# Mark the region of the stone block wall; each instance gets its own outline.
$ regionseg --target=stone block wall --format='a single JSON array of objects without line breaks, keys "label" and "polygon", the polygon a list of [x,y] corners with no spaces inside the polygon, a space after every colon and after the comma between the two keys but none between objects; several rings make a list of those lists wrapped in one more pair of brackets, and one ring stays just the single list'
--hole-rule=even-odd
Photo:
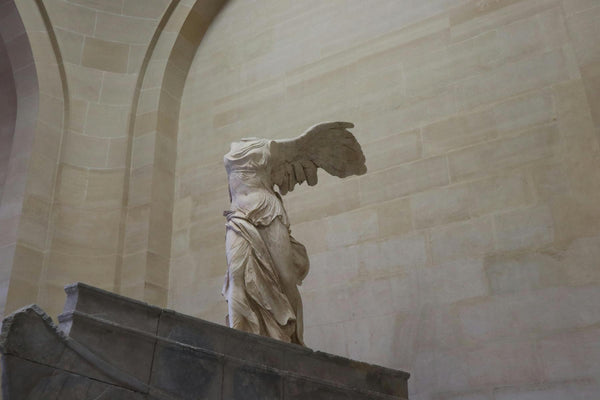
[{"label": "stone block wall", "polygon": [[[0,310],[4,311],[8,306],[7,299],[11,282],[18,286],[22,283],[24,273],[12,275],[12,266],[15,261],[26,259],[30,253],[19,245],[19,238],[22,224],[26,226],[23,230],[31,233],[37,220],[44,219],[45,209],[43,201],[44,181],[45,174],[40,167],[43,163],[39,161],[40,146],[33,145],[33,140],[38,110],[39,89],[30,42],[14,0],[2,0],[0,6],[0,66],[0,163]],[[33,257],[27,260],[32,261],[28,273],[35,274],[37,260]],[[31,236],[40,236],[38,231]],[[29,182],[27,176],[31,172]]]},{"label": "stone block wall", "polygon": [[313,268],[302,286],[308,346],[412,372],[411,399],[450,399],[559,398],[565,393],[600,393],[599,313],[600,291],[600,176],[598,80],[600,49],[596,40],[600,5],[594,1],[550,0],[486,1],[419,1],[257,2],[232,1],[223,10],[199,48],[186,83],[179,125],[175,211],[185,222],[173,235],[169,304],[176,309],[221,323],[227,310],[219,294],[225,267],[222,211],[229,206],[222,158],[232,140],[249,136],[280,138],[296,136],[308,127],[323,120],[347,120],[356,123],[354,131],[365,152],[369,173],[342,181],[322,174],[315,188],[302,187],[285,196],[295,238],[307,245]]},{"label": "stone block wall", "polygon": [[0,77],[3,90],[0,94],[0,126],[0,199],[2,198],[2,194],[8,171],[8,164],[10,156],[10,151],[12,147],[12,139],[15,127],[17,106],[16,103],[16,94],[14,78],[10,61],[4,41],[0,41]]},{"label": "stone block wall", "polygon": [[63,308],[63,285],[78,280],[222,324],[227,310],[220,293],[225,267],[223,217],[228,201],[222,158],[232,140],[247,136],[292,137],[320,120],[351,120],[367,157],[368,175],[342,181],[322,174],[317,188],[299,188],[286,196],[294,236],[307,245],[313,267],[302,288],[306,311],[306,340],[312,348],[414,372],[410,390],[413,399],[464,399],[547,398],[599,392],[598,311],[600,276],[599,82],[600,48],[597,43],[599,6],[596,0],[511,0],[241,1],[203,0],[0,0],[0,29],[13,70],[17,100],[17,115],[8,172],[0,208],[1,301],[9,312],[35,301],[54,316]]},{"label": "stone block wall", "polygon": [[[153,36],[169,2],[164,0],[147,2],[131,1],[74,1],[52,0],[43,2],[50,23],[56,36],[57,50],[64,65],[68,102],[68,124],[63,134],[61,154],[52,209],[53,219],[48,255],[44,265],[40,296],[53,314],[60,310],[65,279],[83,280],[106,289],[124,288],[139,297],[144,298],[144,271],[135,270],[136,279],[121,279],[132,275],[133,263],[127,271],[122,271],[122,248],[128,208],[127,189],[131,174],[137,171],[132,166],[134,149],[132,111],[145,92],[141,84],[147,65],[145,58],[152,50]],[[136,156],[142,156],[136,147]],[[89,268],[77,268],[86,264]]]},{"label": "stone block wall", "polygon": [[[8,212],[8,207],[2,205],[4,190],[9,173],[12,144],[16,122],[17,112],[17,100],[14,76],[4,38],[0,35],[0,87],[3,89],[0,92],[0,220],[4,224],[14,225]],[[10,238],[13,228],[2,233],[0,240],[0,257],[8,264],[8,259],[13,257],[11,254],[14,250],[11,245],[14,238]],[[2,274],[0,286],[0,298],[5,299],[10,278],[10,274]],[[4,309],[4,299],[1,303]]]},{"label": "stone block wall", "polygon": [[[0,293],[2,309],[8,313],[33,302],[39,303],[52,315],[59,314],[64,300],[63,285],[79,280],[165,306],[167,301],[170,240],[162,240],[171,234],[173,180],[169,178],[176,158],[169,135],[177,131],[168,127],[178,116],[170,92],[184,81],[185,74],[175,67],[169,67],[170,60],[181,58],[184,37],[192,35],[197,46],[222,1],[162,0],[109,0],[105,1],[67,0],[2,0],[0,4],[1,37],[9,44],[1,59],[12,64],[12,70],[1,70],[16,83],[18,114],[13,142],[1,148],[14,155],[9,167],[0,212],[0,257],[3,274]],[[193,16],[186,32],[180,30],[189,17],[200,13],[205,20]]]}]

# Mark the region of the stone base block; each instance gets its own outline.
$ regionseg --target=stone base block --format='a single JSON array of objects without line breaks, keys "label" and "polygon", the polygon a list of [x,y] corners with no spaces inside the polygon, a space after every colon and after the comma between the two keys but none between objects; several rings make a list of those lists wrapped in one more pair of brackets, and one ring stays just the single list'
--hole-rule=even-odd
[{"label": "stone base block", "polygon": [[31,399],[159,399],[163,400],[188,399],[242,400],[341,399],[407,399],[407,373],[351,360],[235,330],[171,311],[159,308],[83,284],[79,283],[66,288],[68,297],[64,311],[59,317],[60,324],[57,328],[45,313],[35,305],[18,311],[5,319],[2,326],[3,380],[2,385],[4,400]]}]

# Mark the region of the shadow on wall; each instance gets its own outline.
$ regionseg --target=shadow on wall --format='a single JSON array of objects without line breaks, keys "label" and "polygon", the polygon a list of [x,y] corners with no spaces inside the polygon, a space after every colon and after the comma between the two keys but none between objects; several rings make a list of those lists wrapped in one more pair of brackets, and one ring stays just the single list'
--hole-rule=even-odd
[{"label": "shadow on wall", "polygon": [[[194,1],[164,0],[148,4],[143,0],[127,1],[120,14],[110,12],[112,5],[102,2],[84,5],[62,0],[0,0],[0,35],[7,50],[0,52],[9,68],[0,68],[1,75],[13,83],[12,107],[1,107],[12,112],[14,122],[3,124],[0,165],[0,309],[5,315],[26,304],[39,303],[55,315],[64,302],[62,286],[73,281],[84,281],[156,304],[166,305],[171,257],[170,238],[173,222],[174,167],[180,99],[187,74],[197,48],[209,26],[226,0]],[[128,110],[126,122],[113,130],[105,115],[106,127],[89,133],[86,129],[106,111]],[[82,59],[82,50],[102,43],[126,50],[114,56]],[[85,17],[103,19],[96,32],[80,26]],[[108,28],[118,21],[132,22],[126,36]],[[83,199],[77,197],[81,190],[86,191]]]},{"label": "shadow on wall", "polygon": [[19,229],[20,221],[32,218],[32,215],[22,216],[30,207],[24,206],[26,200],[34,200],[26,195],[26,191],[34,186],[34,182],[27,182],[36,176],[42,175],[43,171],[35,170],[30,163],[34,145],[34,139],[39,99],[37,74],[29,38],[14,0],[0,1],[0,89],[0,163],[0,312],[4,313],[8,300],[9,284],[12,278],[18,281],[31,280],[30,271],[22,271],[20,275],[13,270],[14,261],[28,253],[24,247],[19,252],[18,247],[26,242],[19,243]]}]

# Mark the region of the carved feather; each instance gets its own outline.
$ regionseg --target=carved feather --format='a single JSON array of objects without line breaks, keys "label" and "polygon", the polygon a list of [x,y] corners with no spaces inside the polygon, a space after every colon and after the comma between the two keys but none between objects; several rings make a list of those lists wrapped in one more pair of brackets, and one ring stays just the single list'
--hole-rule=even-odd
[{"label": "carved feather", "polygon": [[325,122],[313,126],[297,138],[272,141],[270,148],[273,164],[271,172],[271,178],[274,184],[278,186],[281,194],[285,195],[288,191],[292,191],[295,185],[306,181],[311,187],[317,183],[317,168],[322,168],[330,174],[342,178],[353,175],[361,175],[366,173],[365,157],[359,143],[348,129],[354,127],[353,123],[345,122]]}]

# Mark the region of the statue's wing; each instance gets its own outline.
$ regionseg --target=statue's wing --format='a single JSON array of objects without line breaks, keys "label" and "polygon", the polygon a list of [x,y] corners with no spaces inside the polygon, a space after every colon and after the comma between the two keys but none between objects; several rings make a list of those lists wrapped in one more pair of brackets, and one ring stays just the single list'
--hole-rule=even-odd
[{"label": "statue's wing", "polygon": [[306,181],[311,187],[317,183],[317,168],[322,168],[330,174],[341,178],[353,175],[361,175],[366,173],[365,157],[359,144],[353,134],[347,130],[355,125],[348,122],[324,122],[311,127],[303,134],[293,139],[289,139],[272,141],[270,147],[272,164],[271,179],[279,188],[281,194],[285,195],[288,191],[292,191],[295,185]]}]

